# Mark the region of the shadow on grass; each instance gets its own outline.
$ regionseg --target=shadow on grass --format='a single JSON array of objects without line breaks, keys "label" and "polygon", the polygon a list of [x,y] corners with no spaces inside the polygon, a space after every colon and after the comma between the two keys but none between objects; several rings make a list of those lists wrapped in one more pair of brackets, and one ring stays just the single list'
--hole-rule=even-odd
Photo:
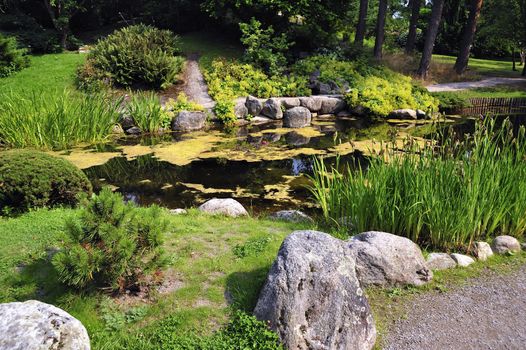
[{"label": "shadow on grass", "polygon": [[255,307],[261,290],[265,282],[271,265],[268,266],[249,271],[235,272],[227,276],[225,298],[230,306],[235,309],[243,311],[248,313],[252,313]]}]

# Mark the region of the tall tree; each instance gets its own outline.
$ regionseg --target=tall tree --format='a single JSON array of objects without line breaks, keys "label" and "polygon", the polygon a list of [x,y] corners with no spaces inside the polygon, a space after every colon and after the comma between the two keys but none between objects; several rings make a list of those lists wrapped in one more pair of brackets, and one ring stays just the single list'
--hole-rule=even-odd
[{"label": "tall tree", "polygon": [[375,33],[376,35],[374,50],[374,55],[375,59],[380,60],[382,57],[382,50],[385,37],[385,25],[388,5],[387,0],[379,0],[377,21]]},{"label": "tall tree", "polygon": [[70,33],[70,19],[77,13],[84,10],[84,0],[42,0],[55,29],[60,33],[60,41],[62,48],[66,49],[68,37]]},{"label": "tall tree", "polygon": [[460,75],[464,73],[468,65],[469,57],[475,34],[478,20],[482,6],[484,0],[471,0],[468,20],[464,29],[460,45],[459,55],[458,56],[454,68],[456,73]]},{"label": "tall tree", "polygon": [[416,41],[417,33],[417,26],[419,18],[421,5],[421,0],[410,0],[409,4],[411,8],[411,15],[408,34],[405,49],[406,54],[411,54],[414,50]]},{"label": "tall tree", "polygon": [[356,31],[354,44],[356,48],[360,49],[363,47],[363,43],[365,36],[368,7],[368,0],[360,0],[360,3],[358,21],[356,27]]},{"label": "tall tree", "polygon": [[417,73],[420,78],[425,79],[428,73],[432,57],[433,50],[440,23],[442,17],[442,13],[444,4],[444,0],[434,0],[432,8],[431,15],[428,26],[422,55]]}]

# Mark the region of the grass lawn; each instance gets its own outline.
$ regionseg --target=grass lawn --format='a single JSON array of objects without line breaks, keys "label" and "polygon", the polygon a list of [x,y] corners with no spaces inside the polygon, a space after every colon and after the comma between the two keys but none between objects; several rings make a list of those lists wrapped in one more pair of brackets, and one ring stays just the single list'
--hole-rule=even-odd
[{"label": "grass lawn", "polygon": [[[505,60],[494,60],[484,59],[470,58],[469,60],[468,69],[479,74],[483,76],[506,77],[520,77],[521,75],[522,67],[517,65],[517,71],[512,71],[512,62]],[[454,65],[457,57],[451,56],[441,55],[435,54],[432,59],[436,62]]]},{"label": "grass lawn", "polygon": [[76,70],[79,65],[84,62],[86,55],[75,53],[62,53],[58,54],[49,54],[38,56],[31,56],[31,66],[6,78],[0,78],[0,93],[7,93],[11,91],[17,93],[35,91],[45,91],[50,92],[68,89],[74,89],[75,77]]},{"label": "grass lawn", "polygon": [[157,327],[158,321],[171,317],[174,332],[181,334],[190,331],[202,335],[208,335],[225,323],[232,308],[252,311],[271,264],[283,239],[294,230],[305,228],[303,224],[294,224],[247,218],[234,219],[201,215],[196,210],[185,216],[172,216],[167,214],[172,230],[167,233],[165,248],[170,260],[170,265],[166,273],[167,291],[162,293],[154,292],[151,299],[124,297],[113,299],[100,292],[79,292],[68,290],[59,283],[55,272],[49,261],[46,247],[60,247],[67,238],[63,229],[66,219],[75,215],[77,211],[69,209],[35,211],[13,219],[0,219],[0,302],[36,299],[56,305],[68,311],[85,325],[91,337],[93,349],[137,349],[136,340],[145,329]]},{"label": "grass lawn", "polygon": [[220,35],[207,32],[196,32],[185,34],[180,36],[182,50],[186,55],[196,53],[200,54],[200,65],[205,68],[209,66],[214,59],[222,57],[222,58],[231,59],[242,57],[243,49],[239,42],[234,39],[230,39]]},{"label": "grass lawn", "polygon": [[499,85],[494,87],[484,88],[480,88],[469,90],[454,92],[462,96],[468,98],[481,98],[485,97],[490,98],[526,98],[526,83],[520,83],[522,84],[504,85]]}]

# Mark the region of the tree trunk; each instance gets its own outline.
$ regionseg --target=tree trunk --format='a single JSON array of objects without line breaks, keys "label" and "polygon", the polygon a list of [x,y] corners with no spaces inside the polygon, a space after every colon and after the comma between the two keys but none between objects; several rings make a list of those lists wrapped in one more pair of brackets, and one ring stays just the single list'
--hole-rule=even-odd
[{"label": "tree trunk", "polygon": [[467,68],[468,64],[471,47],[472,46],[476,30],[477,22],[480,15],[481,8],[484,0],[470,0],[470,10],[468,20],[465,28],[463,34],[460,46],[459,54],[456,61],[454,68],[456,72],[460,75],[464,73]]},{"label": "tree trunk", "polygon": [[380,60],[382,57],[382,50],[384,41],[385,33],[385,26],[387,10],[387,5],[388,7],[387,0],[379,0],[378,14],[377,19],[376,31],[376,35],[374,51],[374,55],[375,59]]},{"label": "tree trunk", "polygon": [[515,49],[512,49],[512,69],[513,71],[517,71],[516,66],[516,54]]},{"label": "tree trunk", "polygon": [[434,0],[433,3],[431,15],[426,35],[424,47],[417,75],[424,80],[427,76],[432,57],[432,54],[442,15],[443,8],[444,4],[444,0]]},{"label": "tree trunk", "polygon": [[410,4],[412,11],[410,20],[409,31],[406,43],[405,50],[406,54],[411,54],[414,50],[416,41],[417,31],[417,26],[419,18],[420,11],[421,5],[421,0],[410,0]]},{"label": "tree trunk", "polygon": [[520,64],[518,65],[525,65],[526,63],[526,49],[522,48],[520,52]]},{"label": "tree trunk", "polygon": [[365,36],[366,27],[366,23],[368,7],[368,0],[360,0],[360,5],[358,22],[356,27],[356,31],[354,45],[356,48],[360,49],[363,47],[363,43]]}]

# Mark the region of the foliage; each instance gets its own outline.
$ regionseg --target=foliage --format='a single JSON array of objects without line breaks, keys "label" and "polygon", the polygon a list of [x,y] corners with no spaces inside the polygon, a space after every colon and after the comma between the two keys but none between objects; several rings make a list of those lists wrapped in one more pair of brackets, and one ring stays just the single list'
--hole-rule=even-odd
[{"label": "foliage", "polygon": [[42,152],[25,150],[12,150],[0,152],[0,207],[5,212],[9,211],[22,212],[38,207],[50,207],[58,205],[73,205],[77,203],[76,195],[83,192],[91,193],[91,184],[83,172],[67,161]]},{"label": "foliage", "polygon": [[248,95],[252,95],[261,98],[268,98],[274,96],[299,96],[310,95],[310,89],[308,88],[306,78],[293,75],[285,75],[270,77],[263,72],[248,64],[241,64],[235,61],[218,60],[213,61],[210,69],[205,72],[205,77],[209,86],[209,93],[215,100],[217,95],[230,95],[236,97],[244,97]]},{"label": "foliage", "polygon": [[204,111],[204,107],[198,103],[189,100],[185,93],[180,93],[176,100],[170,99],[166,102],[165,108],[170,111],[175,115],[182,111]]},{"label": "foliage", "polygon": [[91,95],[73,94],[67,91],[51,95],[41,91],[33,92],[27,97],[20,93],[7,93],[0,101],[0,141],[7,146],[20,148],[27,147],[34,147],[46,149],[64,149],[82,142],[88,142],[92,143],[105,140],[108,136],[118,117],[118,107],[120,103],[120,99],[114,100],[106,95]]},{"label": "foliage", "polygon": [[133,204],[124,202],[120,194],[112,193],[110,189],[106,188],[98,195],[93,195],[90,199],[84,198],[82,203],[83,207],[79,219],[70,220],[67,225],[67,229],[72,242],[63,250],[56,254],[53,260],[53,264],[58,271],[60,280],[70,286],[77,288],[84,288],[90,285],[108,287],[115,291],[122,292],[127,289],[140,287],[146,284],[153,273],[158,273],[164,262],[162,245],[163,241],[163,236],[169,224],[162,218],[162,211],[158,206],[153,206],[143,211],[139,211]]},{"label": "foliage", "polygon": [[58,39],[57,33],[53,30],[45,28],[36,21],[36,19],[30,16],[19,13],[15,14],[6,14],[2,13],[0,17],[0,30],[8,35],[16,36],[18,42],[32,54],[36,54],[57,53],[62,51]]},{"label": "foliage", "polygon": [[6,37],[0,33],[0,78],[8,76],[13,73],[29,66],[29,58],[25,55],[27,51],[23,49],[19,49],[16,39],[13,37]]},{"label": "foliage", "polygon": [[126,113],[131,116],[132,116],[136,124],[143,132],[152,133],[156,133],[169,128],[172,118],[169,112],[162,107],[159,97],[154,92],[141,92],[139,93],[133,94],[126,106]]},{"label": "foliage", "polygon": [[431,95],[436,98],[439,102],[439,107],[443,110],[452,110],[464,108],[470,106],[470,102],[462,94],[451,92],[440,92],[438,93],[432,93]]},{"label": "foliage", "polygon": [[242,245],[238,245],[234,246],[233,251],[234,255],[239,258],[243,258],[249,256],[254,256],[260,253],[266,249],[271,240],[270,237],[264,237],[260,238],[254,239],[249,240]]},{"label": "foliage", "polygon": [[351,232],[356,233],[371,230],[380,230],[407,237],[418,243],[444,249],[468,248],[475,240],[486,240],[494,235],[505,234],[521,237],[526,229],[526,221],[524,215],[526,211],[526,144],[525,131],[522,127],[517,136],[513,137],[511,124],[507,120],[501,128],[495,126],[495,121],[488,121],[477,126],[475,134],[461,142],[442,141],[440,148],[432,142],[422,146],[409,142],[403,154],[397,153],[396,144],[383,150],[387,163],[381,157],[372,159],[367,169],[360,166],[355,171],[349,167],[343,171],[335,167],[328,169],[321,160],[316,161],[313,185],[310,189],[323,211],[323,215],[329,223],[336,225],[345,217],[352,223]]},{"label": "foliage", "polygon": [[226,126],[231,126],[235,124],[237,117],[235,114],[235,100],[232,95],[230,95],[223,93],[215,96],[216,104],[213,109],[213,111],[218,119]]},{"label": "foliage", "polygon": [[99,41],[89,55],[86,63],[78,72],[79,86],[87,88],[95,82],[100,81],[107,85],[124,86],[142,86],[159,89],[168,87],[175,82],[184,65],[184,58],[175,56],[178,52],[179,40],[172,32],[165,30],[160,30],[150,26],[142,25],[135,25],[118,30],[106,38]]},{"label": "foliage", "polygon": [[240,29],[242,33],[241,41],[246,48],[245,53],[245,60],[268,73],[272,75],[276,75],[282,72],[286,66],[287,61],[284,53],[294,44],[288,41],[286,34],[276,35],[272,25],[265,29],[259,21],[253,18],[248,23],[240,23]]}]

